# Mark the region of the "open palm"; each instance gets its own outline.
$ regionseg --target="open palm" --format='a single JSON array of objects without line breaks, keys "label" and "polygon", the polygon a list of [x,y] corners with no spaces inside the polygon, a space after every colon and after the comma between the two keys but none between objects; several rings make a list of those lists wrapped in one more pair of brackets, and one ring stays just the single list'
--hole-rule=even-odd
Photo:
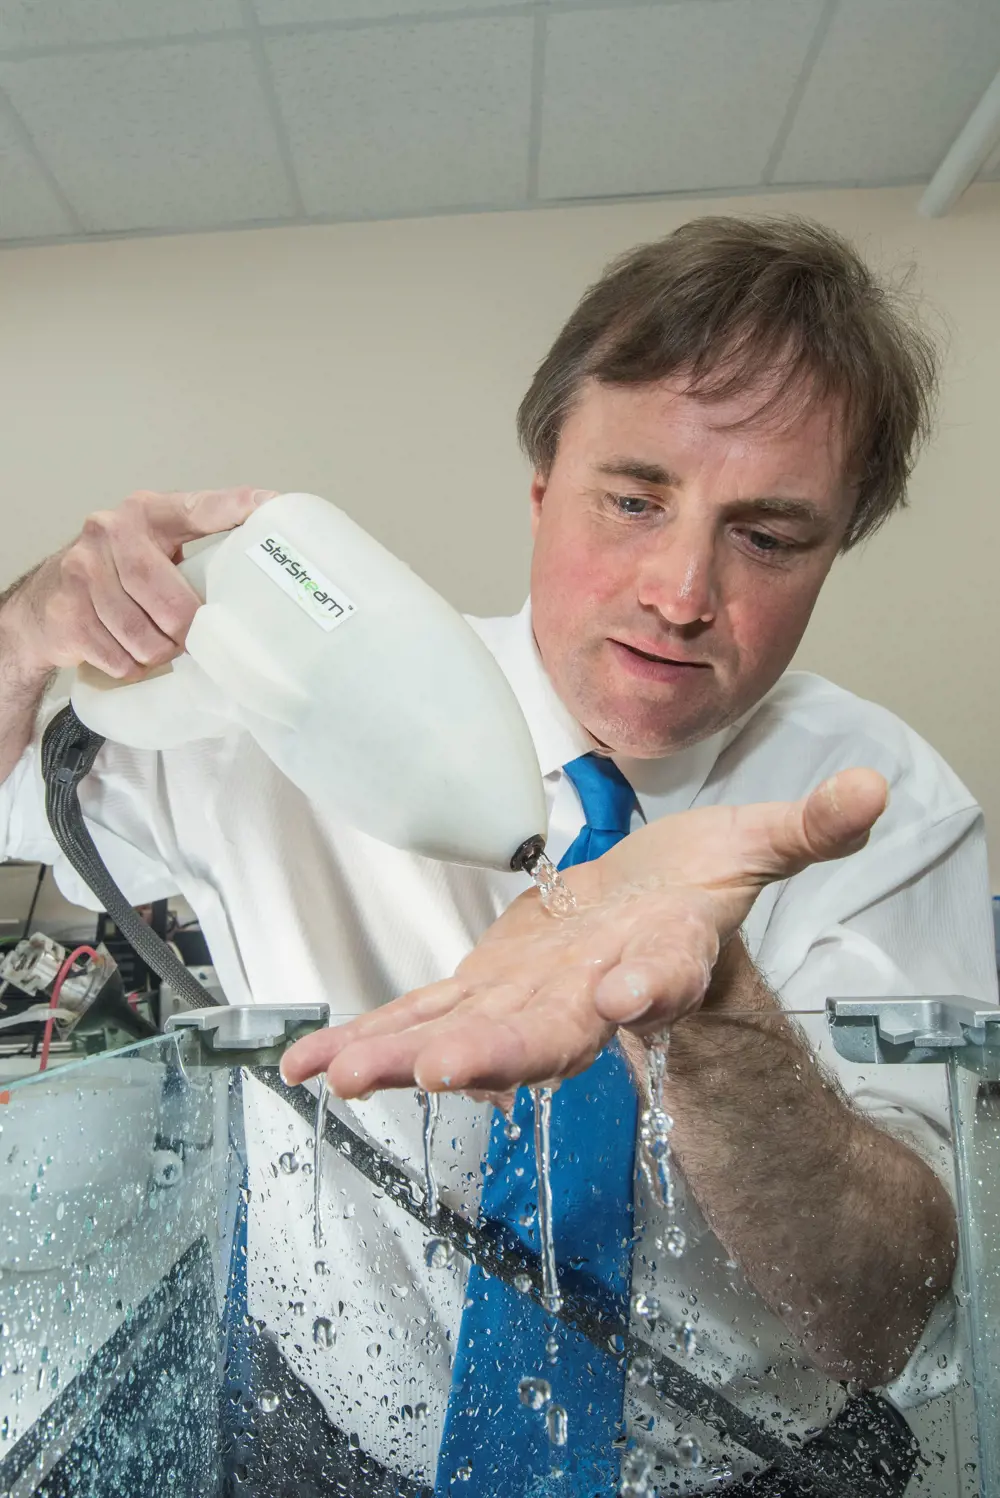
[{"label": "open palm", "polygon": [[331,1088],[342,1098],[363,1096],[378,1088],[405,1086],[502,1095],[522,1084],[556,1081],[587,1068],[620,1024],[640,1034],[655,1033],[702,1002],[721,945],[740,927],[761,888],[820,861],[840,858],[861,848],[886,803],[887,783],[875,771],[858,769],[841,772],[800,801],[699,809],[657,821],[627,837],[599,859],[564,872],[578,904],[574,914],[556,918],[543,907],[536,891],[526,892],[492,925],[451,978],[414,991],[346,1024],[305,1037],[285,1053],[281,1072],[293,1084],[325,1071]]}]

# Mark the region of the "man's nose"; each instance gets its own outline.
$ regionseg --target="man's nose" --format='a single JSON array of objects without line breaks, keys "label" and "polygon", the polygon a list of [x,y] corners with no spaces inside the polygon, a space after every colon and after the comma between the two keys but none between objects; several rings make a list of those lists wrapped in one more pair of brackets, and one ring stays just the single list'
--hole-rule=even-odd
[{"label": "man's nose", "polygon": [[645,559],[638,581],[638,598],[642,605],[655,608],[667,622],[678,628],[711,621],[718,609],[718,593],[714,547],[710,537],[690,534],[665,538],[661,547]]}]

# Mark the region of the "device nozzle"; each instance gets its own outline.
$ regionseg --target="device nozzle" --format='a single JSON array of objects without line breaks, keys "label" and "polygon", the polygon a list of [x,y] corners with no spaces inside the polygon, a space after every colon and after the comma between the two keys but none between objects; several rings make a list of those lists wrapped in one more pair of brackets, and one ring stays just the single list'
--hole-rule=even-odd
[{"label": "device nozzle", "polygon": [[526,873],[530,876],[544,851],[545,837],[537,833],[523,842],[518,848],[510,861],[510,866],[513,871]]}]

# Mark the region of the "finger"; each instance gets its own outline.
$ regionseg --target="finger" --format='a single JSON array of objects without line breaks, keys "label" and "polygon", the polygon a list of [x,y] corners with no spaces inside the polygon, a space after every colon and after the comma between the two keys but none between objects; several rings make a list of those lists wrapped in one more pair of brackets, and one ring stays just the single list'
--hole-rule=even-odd
[{"label": "finger", "polygon": [[131,497],[142,502],[147,510],[152,531],[171,550],[189,541],[227,531],[242,523],[262,504],[275,497],[277,492],[249,487],[166,493],[159,494],[144,492]]},{"label": "finger", "polygon": [[394,1034],[382,1035],[374,1039],[367,1038],[349,1044],[337,1053],[326,1068],[327,1083],[335,1096],[345,1099],[365,1098],[376,1090],[420,1086],[416,1081],[416,1061],[425,1042],[426,1027],[416,1026]]},{"label": "finger", "polygon": [[121,587],[150,620],[160,634],[176,646],[182,646],[194,616],[202,601],[170,557],[146,534],[133,530],[123,531],[111,535],[111,554]]},{"label": "finger", "polygon": [[60,667],[76,666],[85,662],[121,681],[137,671],[137,663],[101,621],[89,597],[77,597],[73,603],[72,632],[59,650],[54,653],[53,663]]},{"label": "finger", "polygon": [[442,1033],[428,1037],[415,1062],[417,1084],[429,1091],[452,1090],[494,1093],[574,1075],[590,1064],[613,1031],[593,1009],[592,995],[598,976],[593,969],[581,966],[547,986],[517,1010],[490,1016],[467,1016],[462,1008]]},{"label": "finger", "polygon": [[628,958],[602,978],[595,993],[595,1008],[603,1018],[618,1025],[660,1026],[673,1022],[701,1004],[711,979],[712,966],[702,954],[681,947],[656,953]]},{"label": "finger", "polygon": [[[440,1049],[454,1029],[472,1023],[484,1027],[485,1034],[493,1017],[503,1018],[529,1001],[529,993],[508,986],[486,987],[472,998],[465,997],[459,1003],[457,985],[451,983],[452,994],[432,995],[440,1014],[406,1028],[359,1034],[335,1054],[327,1069],[327,1079],[336,1094],[344,1098],[364,1096],[377,1089],[422,1085],[417,1072],[417,1057],[422,1051]],[[452,1078],[448,1075],[442,1090],[453,1089]],[[451,1012],[443,1012],[448,1000]]]},{"label": "finger", "polygon": [[449,1012],[467,995],[466,986],[455,979],[448,979],[411,993],[338,1026],[313,1032],[295,1043],[284,1053],[280,1065],[281,1075],[288,1085],[295,1085],[327,1070],[333,1060],[347,1047],[363,1040],[391,1034],[434,1019]]},{"label": "finger", "polygon": [[160,664],[174,657],[181,648],[181,643],[165,635],[139,605],[123,589],[116,575],[110,575],[103,571],[91,583],[91,596],[94,610],[103,625],[128,654],[132,661],[141,666]]},{"label": "finger", "polygon": [[864,767],[842,771],[826,781],[806,799],[802,814],[802,839],[813,859],[818,861],[842,857],[864,846],[872,827],[884,811],[888,801],[889,789],[885,778],[876,771]]},{"label": "finger", "polygon": [[594,996],[595,1009],[605,1019],[621,1025],[643,1021],[644,1025],[669,1023],[698,1006],[707,990],[719,949],[719,934],[710,902],[694,892],[666,892],[637,901],[632,934],[623,944],[618,961],[599,979]]},{"label": "finger", "polygon": [[792,876],[815,862],[841,858],[861,848],[887,802],[888,788],[884,777],[872,770],[860,768],[841,771],[800,801],[764,803],[733,808],[727,855],[730,871],[717,883],[721,885],[763,884]]}]

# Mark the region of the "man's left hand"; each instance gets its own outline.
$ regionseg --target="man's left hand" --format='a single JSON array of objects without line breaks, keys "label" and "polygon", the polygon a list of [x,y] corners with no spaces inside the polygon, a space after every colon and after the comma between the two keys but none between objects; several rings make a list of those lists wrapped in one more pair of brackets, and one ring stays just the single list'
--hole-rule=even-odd
[{"label": "man's left hand", "polygon": [[325,1071],[332,1091],[342,1098],[363,1097],[380,1088],[409,1087],[503,1097],[523,1084],[555,1083],[588,1067],[620,1025],[642,1036],[656,1033],[702,1003],[721,946],[737,931],[763,886],[791,876],[815,862],[840,858],[861,848],[887,801],[887,785],[875,771],[858,769],[840,772],[800,801],[706,808],[667,817],[634,832],[596,861],[563,872],[578,909],[564,918],[548,913],[535,890],[523,893],[487,932],[451,978],[415,991],[347,1023],[307,1036],[287,1050],[280,1069],[287,1083],[296,1084]]}]

